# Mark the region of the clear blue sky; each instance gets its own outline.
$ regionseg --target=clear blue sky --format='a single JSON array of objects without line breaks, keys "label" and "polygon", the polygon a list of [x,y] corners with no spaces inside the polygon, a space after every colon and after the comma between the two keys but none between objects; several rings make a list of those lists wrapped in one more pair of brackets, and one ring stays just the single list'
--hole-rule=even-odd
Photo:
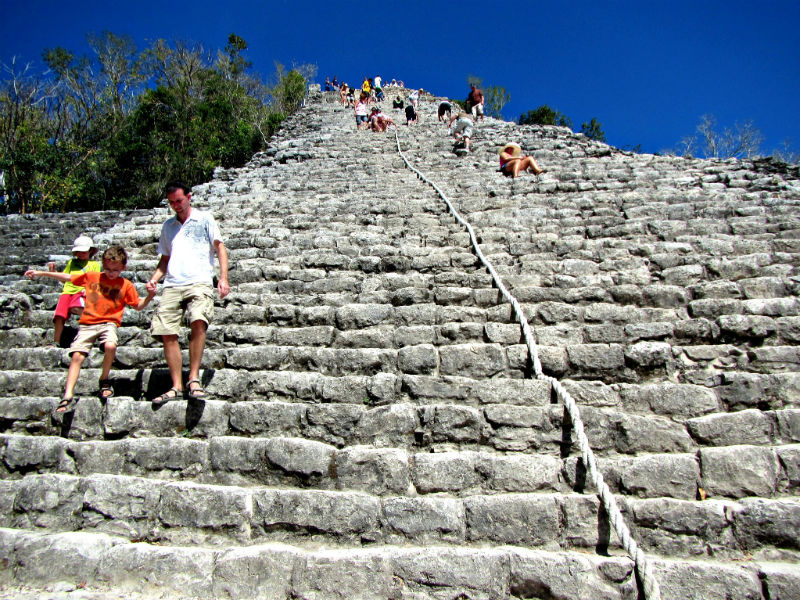
[{"label": "clear blue sky", "polygon": [[481,76],[486,85],[503,85],[512,97],[503,114],[510,120],[544,103],[569,115],[576,127],[595,116],[601,123],[610,143],[619,147],[641,144],[644,151],[655,152],[674,147],[681,138],[693,133],[701,115],[713,113],[721,126],[752,120],[765,136],[764,150],[767,154],[789,137],[795,151],[800,150],[800,32],[800,2],[794,1],[605,1],[528,2],[342,1],[229,0],[91,2],[83,0],[0,0],[0,61],[7,64],[15,54],[19,60],[38,61],[43,48],[59,46],[84,54],[86,33],[107,31],[130,35],[141,48],[156,37],[200,42],[210,48],[223,48],[231,31],[247,40],[254,69],[267,76],[273,73],[273,62],[318,64],[320,81],[328,74],[353,83],[378,74],[388,80],[395,77],[440,95],[463,99],[468,92],[467,75]]}]

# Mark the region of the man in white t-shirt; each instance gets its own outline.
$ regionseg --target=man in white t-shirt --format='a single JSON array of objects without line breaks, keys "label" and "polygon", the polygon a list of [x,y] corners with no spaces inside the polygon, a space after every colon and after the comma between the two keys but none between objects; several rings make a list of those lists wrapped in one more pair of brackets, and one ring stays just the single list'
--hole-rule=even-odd
[{"label": "man in white t-shirt", "polygon": [[190,365],[187,394],[190,399],[200,400],[207,396],[199,377],[199,370],[205,345],[207,328],[213,315],[214,303],[213,293],[214,255],[219,259],[220,273],[217,289],[221,299],[230,292],[228,280],[228,255],[216,222],[212,214],[192,207],[190,188],[183,183],[173,183],[166,186],[166,196],[175,216],[167,220],[162,227],[158,250],[161,257],[155,272],[146,285],[148,291],[155,292],[157,283],[166,275],[161,302],[151,324],[151,334],[162,339],[166,360],[172,381],[172,388],[152,401],[157,406],[179,397],[183,392],[181,349],[178,340],[181,320],[185,315],[190,325],[189,359]]}]

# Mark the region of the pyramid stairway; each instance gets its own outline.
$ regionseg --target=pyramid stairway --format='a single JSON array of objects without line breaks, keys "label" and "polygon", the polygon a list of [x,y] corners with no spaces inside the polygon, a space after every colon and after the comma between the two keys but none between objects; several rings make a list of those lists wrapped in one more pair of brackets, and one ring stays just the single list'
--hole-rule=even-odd
[{"label": "pyramid stairway", "polygon": [[[203,380],[212,397],[204,403],[172,402],[156,410],[148,400],[170,386],[161,348],[146,331],[153,309],[125,312],[113,378],[117,396],[103,403],[94,395],[102,356],[97,350],[87,359],[76,391],[82,396],[71,419],[52,420],[69,361],[65,349],[46,346],[60,287],[50,280],[22,280],[24,269],[64,260],[73,237],[88,232],[101,247],[122,243],[130,252],[127,276],[142,290],[156,264],[158,234],[170,210],[15,216],[0,221],[5,246],[0,254],[0,581],[13,588],[0,597],[46,597],[55,584],[73,583],[75,592],[145,597],[322,599],[644,599],[632,562],[623,551],[580,459],[569,419],[547,381],[537,380],[516,318],[470,247],[469,238],[434,190],[403,165],[393,133],[357,132],[352,115],[329,96],[316,95],[244,169],[217,170],[213,181],[193,188],[193,204],[215,213],[230,252],[232,294],[217,303],[204,359]],[[556,127],[520,126],[489,119],[477,127],[471,155],[456,156],[445,126],[436,120],[437,98],[425,97],[417,126],[399,128],[400,147],[410,161],[436,183],[475,229],[483,251],[527,313],[545,373],[560,380],[578,402],[593,451],[634,536],[651,561],[663,598],[783,600],[800,598],[800,173],[774,161],[709,161],[627,153]],[[497,151],[505,141],[517,141],[548,170],[544,177],[505,178],[497,172]]]}]

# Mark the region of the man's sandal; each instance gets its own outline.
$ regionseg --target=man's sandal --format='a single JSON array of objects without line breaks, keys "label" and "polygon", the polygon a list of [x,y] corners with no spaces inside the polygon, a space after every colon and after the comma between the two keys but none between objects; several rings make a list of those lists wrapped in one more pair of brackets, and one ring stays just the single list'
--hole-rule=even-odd
[{"label": "man's sandal", "polygon": [[[205,399],[206,395],[206,391],[203,389],[201,381],[198,379],[191,379],[187,384],[187,389],[186,394],[189,399],[194,400],[201,400]],[[192,389],[192,384],[196,384],[198,386],[196,388]]]},{"label": "man's sandal", "polygon": [[99,398],[104,400],[114,397],[114,389],[109,379],[104,379],[99,381],[99,390],[98,394]]},{"label": "man's sandal", "polygon": [[73,396],[68,397],[64,396],[61,400],[59,404],[53,412],[55,414],[61,415],[74,411],[74,407],[77,402],[77,398]]},{"label": "man's sandal", "polygon": [[152,399],[152,404],[156,406],[160,406],[167,403],[171,400],[178,398],[181,391],[174,387],[172,387],[166,392]]}]

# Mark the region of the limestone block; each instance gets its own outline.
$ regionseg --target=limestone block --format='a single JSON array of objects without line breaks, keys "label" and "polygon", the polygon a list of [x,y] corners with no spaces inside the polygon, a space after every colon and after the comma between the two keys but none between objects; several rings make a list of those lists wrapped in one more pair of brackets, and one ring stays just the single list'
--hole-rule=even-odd
[{"label": "limestone block", "polygon": [[444,346],[439,349],[440,361],[440,370],[443,375],[456,375],[477,378],[475,379],[490,377],[505,370],[506,366],[505,356],[501,346],[494,344],[464,344],[462,345]]},{"label": "limestone block", "polygon": [[463,406],[447,405],[435,405],[425,409],[422,414],[422,426],[431,432],[434,441],[440,442],[477,443],[486,434],[484,421],[481,413],[475,409]]},{"label": "limestone block", "polygon": [[382,556],[373,552],[346,550],[327,550],[299,556],[296,560],[291,582],[292,595],[310,600],[349,600],[353,598],[364,598],[364,600],[378,600],[392,597],[394,587],[390,566]]},{"label": "limestone block", "polygon": [[627,361],[635,367],[648,368],[654,368],[667,364],[671,358],[672,354],[672,349],[669,343],[661,342],[656,342],[646,341],[644,342],[639,342],[625,348],[624,356]]},{"label": "limestone block", "polygon": [[409,346],[402,348],[398,351],[398,367],[401,372],[412,374],[430,374],[436,370],[438,357],[436,352],[436,348],[431,344],[423,344],[415,346]]},{"label": "limestone block", "polygon": [[343,377],[327,377],[322,380],[321,391],[321,396],[326,402],[345,403],[354,403],[358,404],[364,402],[367,397],[367,387],[369,383],[369,378],[365,376],[345,376]]},{"label": "limestone block", "polygon": [[93,475],[84,479],[81,484],[81,489],[83,493],[83,510],[87,513],[97,513],[106,519],[122,520],[130,524],[138,520],[152,521],[156,518],[162,490],[164,483],[157,481],[143,478],[114,475]]},{"label": "limestone block", "polygon": [[543,406],[549,404],[551,391],[549,381],[533,379],[494,379],[476,382],[472,389],[472,393],[481,404],[506,404],[530,406]]},{"label": "limestone block", "polygon": [[776,448],[776,452],[782,468],[781,483],[780,481],[779,491],[789,490],[793,491],[800,486],[800,445],[795,444]]},{"label": "limestone block", "polygon": [[383,447],[400,446],[398,447],[411,446],[414,442],[414,434],[421,424],[415,407],[410,404],[403,403],[390,405],[367,410],[359,421],[356,432],[356,436],[361,442]]},{"label": "limestone block", "polygon": [[624,360],[623,349],[620,345],[614,344],[580,344],[582,345],[571,346],[567,348],[570,365],[578,369],[592,372],[599,371],[608,371],[618,369],[624,367]]},{"label": "limestone block", "polygon": [[743,548],[753,550],[766,546],[797,550],[800,546],[800,503],[797,499],[769,500],[757,498],[747,498],[740,501],[736,510],[731,511],[731,517],[735,527],[737,543]]},{"label": "limestone block", "polygon": [[796,409],[777,410],[773,413],[776,420],[777,428],[775,435],[776,439],[784,443],[800,442],[800,410]]},{"label": "limestone block", "polygon": [[82,532],[69,532],[44,535],[28,534],[20,537],[14,545],[14,560],[19,565],[24,565],[24,569],[17,569],[16,577],[19,581],[33,585],[45,585],[61,581],[96,581],[100,561],[111,552],[114,546],[122,542],[121,539],[102,534],[93,534]]},{"label": "limestone block", "polygon": [[379,449],[363,446],[350,446],[338,452],[335,457],[336,481],[338,489],[357,489],[380,495],[388,493],[403,494],[409,490],[410,476],[409,457],[405,450],[391,448]]},{"label": "limestone block", "polygon": [[472,452],[444,452],[442,453],[417,453],[413,455],[412,468],[411,474],[413,483],[419,493],[446,492],[458,492],[480,485],[482,478],[476,470],[476,454]]},{"label": "limestone block", "polygon": [[722,315],[741,315],[744,309],[741,301],[731,298],[706,298],[702,299],[694,300],[689,303],[689,314],[694,318],[705,318],[713,320]]},{"label": "limestone block", "polygon": [[498,491],[509,492],[559,491],[563,488],[561,473],[562,461],[553,456],[537,455],[500,455],[481,453],[477,455],[476,469],[485,479],[485,485],[487,489]]},{"label": "limestone block", "polygon": [[70,461],[66,455],[66,451],[70,442],[59,438],[5,435],[0,438],[0,455],[6,468],[13,471],[18,470],[26,471],[32,469],[43,469],[54,468],[61,464],[67,465]]},{"label": "limestone block", "polygon": [[19,482],[13,502],[13,509],[12,513],[16,513],[17,526],[63,529],[76,529],[80,527],[83,500],[79,479],[72,476],[49,474],[32,477],[27,477]]},{"label": "limestone block", "polygon": [[470,496],[464,500],[468,539],[474,541],[486,541],[490,540],[502,543],[534,545],[541,545],[556,541],[559,533],[560,507],[556,496],[535,494],[505,494],[497,496]]},{"label": "limestone block", "polygon": [[485,334],[487,339],[492,343],[517,344],[522,341],[522,334],[520,326],[516,324],[506,324],[491,322],[485,323]]},{"label": "limestone block", "polygon": [[762,411],[754,409],[750,409],[733,413],[709,415],[688,420],[686,424],[691,435],[701,444],[717,446],[724,446],[744,444],[763,445],[772,443],[772,419]]},{"label": "limestone block", "polygon": [[432,326],[422,325],[404,326],[398,327],[393,330],[394,342],[397,347],[402,348],[406,346],[413,346],[421,344],[433,344],[436,339],[436,331]]},{"label": "limestone block", "polygon": [[730,503],[711,500],[701,502],[663,498],[632,500],[626,501],[633,538],[662,555],[676,556],[685,555],[705,555],[710,547],[715,553],[725,553],[735,547],[732,524],[729,517]]},{"label": "limestone block", "polygon": [[716,321],[723,335],[733,335],[741,337],[754,338],[762,338],[770,336],[776,332],[777,326],[772,318],[764,316],[736,315],[721,315]]},{"label": "limestone block", "polygon": [[346,444],[355,434],[357,425],[365,410],[362,405],[350,404],[340,404],[334,405],[327,404],[323,405],[312,405],[307,408],[306,413],[307,424],[303,430],[304,436],[338,446]]},{"label": "limestone block", "polygon": [[253,523],[269,529],[281,527],[306,529],[311,532],[322,532],[334,535],[358,534],[363,535],[373,535],[378,528],[380,509],[380,500],[364,493],[346,492],[261,489],[253,492]]},{"label": "limestone block", "polygon": [[383,500],[383,521],[390,531],[399,533],[409,538],[418,538],[443,539],[449,541],[464,541],[466,526],[463,502],[451,498],[429,497],[396,497]]},{"label": "limestone block", "polygon": [[800,317],[792,316],[783,316],[775,319],[777,325],[779,336],[786,342],[791,342],[795,343],[800,342]]},{"label": "limestone block", "polygon": [[653,570],[661,591],[662,598],[679,598],[689,600],[726,600],[733,598],[744,600],[761,600],[761,585],[755,568],[747,565],[741,566],[722,564],[707,564],[695,562],[660,559],[653,561]]},{"label": "limestone block", "polygon": [[689,452],[693,447],[692,440],[684,427],[679,424],[661,417],[631,415],[622,413],[617,415],[615,437],[615,445],[618,451],[625,453],[648,452],[656,453],[681,452]]},{"label": "limestone block", "polygon": [[716,448],[704,448],[699,451],[702,479],[702,485],[710,496],[724,496],[739,498],[753,495],[769,497],[775,493],[779,472],[779,464],[773,448],[739,445]]},{"label": "limestone block", "polygon": [[643,287],[644,300],[650,305],[661,308],[683,307],[689,303],[690,297],[684,286],[676,285],[653,284]]},{"label": "limestone block", "polygon": [[505,550],[440,547],[421,549],[401,549],[392,553],[390,559],[395,577],[403,583],[404,594],[408,594],[409,598],[426,598],[438,596],[444,598],[508,598],[508,560]]},{"label": "limestone block", "polygon": [[629,460],[620,459],[610,464],[611,470],[608,475],[609,485],[617,478],[621,492],[645,498],[660,497],[668,497],[682,499],[695,499],[700,473],[695,456],[690,454],[680,454],[678,455],[654,455],[634,458]]},{"label": "limestone block", "polygon": [[393,313],[393,306],[386,304],[352,304],[340,307],[336,311],[336,327],[343,330],[349,329],[362,328],[374,326],[392,317]]},{"label": "limestone block", "polygon": [[636,584],[632,562],[626,558],[610,558],[572,553],[557,553],[515,548],[510,555],[510,570],[509,593],[515,597],[535,597],[546,593],[555,598],[590,598],[600,600],[630,600],[637,596]]},{"label": "limestone block", "polygon": [[423,400],[428,402],[446,400],[466,400],[475,381],[457,377],[435,377],[404,375],[402,379],[402,390],[413,399]]},{"label": "limestone block", "polygon": [[127,590],[137,593],[158,593],[171,592],[177,595],[212,596],[212,581],[215,565],[215,551],[210,549],[194,548],[161,547],[142,543],[121,543],[112,547],[101,557],[97,566],[97,579],[117,589]]},{"label": "limestone block", "polygon": [[763,563],[759,563],[759,576],[766,588],[770,600],[790,600],[794,598],[800,598],[800,573],[794,564]]},{"label": "limestone block", "polygon": [[329,476],[336,451],[334,447],[323,443],[304,439],[286,438],[272,438],[262,447],[270,464],[280,469],[286,473],[304,478]]},{"label": "limestone block", "polygon": [[231,429],[246,434],[261,434],[281,436],[297,436],[300,431],[301,423],[305,415],[306,410],[305,406],[293,403],[252,401],[232,404],[229,408],[229,420]]},{"label": "limestone block", "polygon": [[662,383],[639,386],[622,386],[621,393],[623,403],[628,409],[645,410],[678,418],[694,417],[718,410],[718,403],[716,395],[712,390],[701,386],[685,384]]},{"label": "limestone block", "polygon": [[780,317],[797,316],[800,308],[796,298],[789,298],[784,298],[750,299],[743,301],[743,306],[745,314],[758,315],[764,315],[772,317]]},{"label": "limestone block", "polygon": [[168,528],[196,528],[216,534],[230,535],[241,541],[249,540],[251,521],[253,517],[253,500],[250,491],[231,487],[206,485],[188,482],[163,485],[158,512],[158,518]]},{"label": "limestone block", "polygon": [[291,578],[297,562],[301,559],[302,553],[289,546],[278,544],[265,544],[228,549],[216,555],[213,567],[213,592],[210,596],[244,600],[257,597],[268,598],[287,597],[291,586]]},{"label": "limestone block", "polygon": [[290,358],[289,348],[285,347],[267,346],[261,347],[239,348],[226,351],[226,364],[231,367],[252,370],[279,370],[284,369],[288,366]]}]

